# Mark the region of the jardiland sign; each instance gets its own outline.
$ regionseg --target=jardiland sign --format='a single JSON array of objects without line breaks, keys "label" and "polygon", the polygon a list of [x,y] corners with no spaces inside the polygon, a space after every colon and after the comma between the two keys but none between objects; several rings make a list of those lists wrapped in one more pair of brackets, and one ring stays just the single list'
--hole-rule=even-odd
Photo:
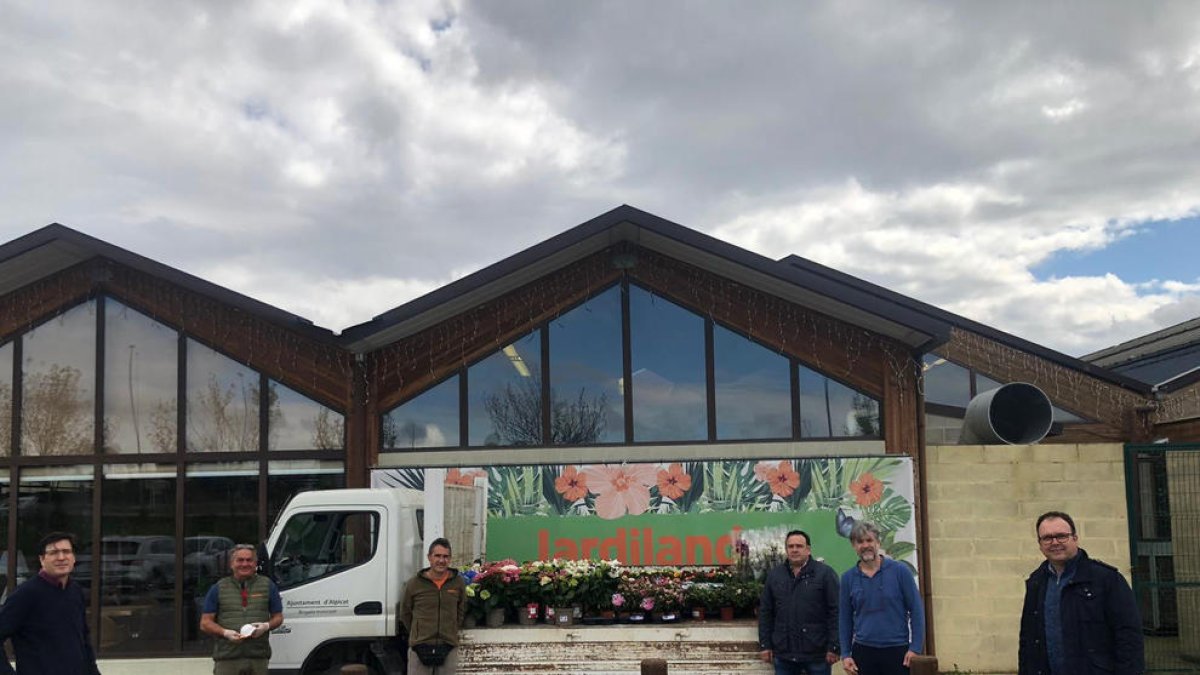
[{"label": "jardiland sign", "polygon": [[[695,462],[496,466],[483,469],[450,469],[445,476],[448,483],[471,484],[478,478],[486,477],[488,504],[486,555],[492,560],[615,559],[627,565],[716,565],[737,563],[739,539],[757,554],[782,543],[782,532],[804,528],[814,539],[814,553],[839,570],[847,569],[856,559],[847,537],[854,522],[867,519],[879,525],[888,555],[915,568],[915,535],[911,460],[906,457],[876,457],[734,460]],[[417,488],[416,469],[391,470],[394,474],[409,473],[399,482]]]}]

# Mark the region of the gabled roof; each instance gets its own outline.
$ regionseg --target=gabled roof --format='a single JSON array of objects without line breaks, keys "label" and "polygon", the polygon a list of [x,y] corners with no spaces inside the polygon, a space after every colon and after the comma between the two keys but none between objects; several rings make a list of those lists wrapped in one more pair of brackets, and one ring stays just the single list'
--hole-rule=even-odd
[{"label": "gabled roof", "polygon": [[950,326],[944,320],[842,282],[812,275],[624,204],[534,246],[365,322],[347,329],[341,334],[352,351],[369,352],[408,336],[620,242],[627,242],[693,265],[729,279],[893,339],[919,353],[948,339]]},{"label": "gabled roof", "polygon": [[1111,371],[1088,362],[1059,352],[901,294],[883,287],[795,255],[784,257],[780,262],[789,265],[806,276],[824,279],[858,289],[862,293],[899,305],[911,311],[943,322],[958,329],[979,335],[1017,350],[1029,353],[1067,368],[1080,371],[1098,379],[1145,394],[1150,393],[1150,388],[1143,382]]},{"label": "gabled roof", "polygon": [[181,287],[225,305],[239,309],[262,319],[302,333],[311,338],[330,343],[337,340],[331,331],[316,326],[309,320],[256,300],[59,224],[54,223],[0,246],[0,296],[6,295],[27,285],[94,258],[103,258]]},{"label": "gabled roof", "polygon": [[1200,380],[1200,318],[1195,318],[1086,355],[1082,359],[1154,385],[1157,390],[1168,391],[1183,387]]}]

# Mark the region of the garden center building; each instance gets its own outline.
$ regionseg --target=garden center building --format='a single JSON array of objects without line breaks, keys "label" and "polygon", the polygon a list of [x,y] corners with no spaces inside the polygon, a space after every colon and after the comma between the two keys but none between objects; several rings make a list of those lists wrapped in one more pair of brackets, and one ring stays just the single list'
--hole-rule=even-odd
[{"label": "garden center building", "polygon": [[222,552],[235,542],[262,540],[281,505],[298,490],[370,485],[373,472],[511,466],[557,466],[569,465],[881,456],[910,457],[915,559],[929,594],[926,448],[956,443],[968,400],[1005,382],[1032,382],[1050,397],[1055,423],[1046,443],[1149,443],[1169,426],[1173,442],[1194,440],[1200,409],[1194,380],[1164,393],[1138,379],[1050,350],[798,257],[768,259],[625,205],[337,335],[306,320],[60,225],[51,225],[0,246],[0,538],[8,590],[36,572],[38,536],[61,528],[81,535],[77,577],[90,591],[92,629],[102,656],[204,653],[210,648],[196,629],[199,597],[222,570]]}]

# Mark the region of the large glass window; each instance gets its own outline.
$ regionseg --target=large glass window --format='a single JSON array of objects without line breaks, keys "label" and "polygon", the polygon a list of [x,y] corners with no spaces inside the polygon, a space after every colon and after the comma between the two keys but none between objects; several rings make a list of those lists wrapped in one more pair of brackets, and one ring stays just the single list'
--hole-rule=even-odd
[{"label": "large glass window", "polygon": [[258,450],[259,434],[259,374],[193,340],[187,341],[187,430],[188,450],[195,452],[253,452]]},{"label": "large glass window", "polygon": [[827,401],[827,392],[828,378],[813,370],[801,365],[798,369],[799,393],[800,437],[805,438],[826,438],[832,436],[830,430],[831,426]]},{"label": "large glass window", "polygon": [[707,437],[707,409],[704,322],[701,317],[636,286],[630,286],[630,315],[632,378],[631,389],[634,411],[634,441],[648,441],[701,440]]},{"label": "large glass window", "polygon": [[849,437],[864,436],[877,437],[882,435],[878,402],[874,399],[854,390],[839,382],[829,379],[827,390],[829,405],[832,437]]},{"label": "large glass window", "polygon": [[460,377],[455,375],[394,409],[383,417],[382,444],[384,448],[458,447],[460,443],[459,419],[460,401]]},{"label": "large glass window", "polygon": [[177,332],[112,299],[106,299],[105,322],[104,440],[106,453],[167,453],[176,451],[178,359],[177,354],[178,336]]},{"label": "large glass window", "polygon": [[15,573],[12,586],[14,588],[29,578],[30,568],[23,554],[18,552],[16,556],[10,556],[7,547],[8,528],[10,527],[10,515],[7,507],[11,486],[11,477],[8,469],[0,469],[0,503],[3,507],[0,511],[0,605],[6,600],[9,592],[9,573],[8,569],[10,558],[16,558]]},{"label": "large glass window", "polygon": [[344,446],[344,416],[275,381],[269,381],[268,449],[272,450],[342,450]]},{"label": "large glass window", "polygon": [[12,372],[13,346],[11,342],[0,346],[0,456],[9,456],[11,452],[12,416],[12,399],[13,389]]},{"label": "large glass window", "polygon": [[21,470],[18,497],[18,513],[17,526],[18,548],[32,574],[36,574],[40,567],[38,541],[47,533],[57,531],[72,533],[76,536],[76,568],[73,576],[87,591],[93,579],[91,561],[93,484],[94,468],[90,466],[26,467]]},{"label": "large glass window", "polygon": [[174,596],[176,551],[175,520],[176,471],[174,465],[110,465],[103,467],[102,506],[100,644],[106,654],[128,654],[143,651],[166,651],[174,648],[174,635],[177,622]]},{"label": "large glass window", "polygon": [[583,445],[624,441],[624,394],[621,388],[622,376],[622,347],[620,287],[613,287],[549,323],[551,387],[551,415],[552,443],[558,445]]},{"label": "large glass window", "polygon": [[542,411],[540,331],[533,331],[472,366],[467,370],[469,397],[468,406],[470,446],[526,446],[542,444]]},{"label": "large glass window", "polygon": [[923,361],[923,379],[925,400],[929,403],[960,407],[966,407],[971,398],[971,390],[970,371],[935,354],[925,354]]},{"label": "large glass window", "polygon": [[718,439],[790,438],[792,434],[789,360],[723,327],[714,326],[714,370],[716,401],[716,423]]},{"label": "large glass window", "polygon": [[21,434],[21,450],[23,455],[34,456],[76,455],[92,453],[94,438],[94,423],[96,320],[96,302],[90,301],[72,309],[24,334],[23,339]]},{"label": "large glass window", "polygon": [[[184,488],[187,508],[183,513],[185,542],[217,537],[240,543],[255,544],[259,539],[258,494],[259,463],[255,462],[232,462],[215,464],[195,464],[187,467]],[[204,596],[211,585],[228,572],[227,560],[222,556],[201,557],[194,560],[194,564],[185,566],[184,591],[184,646],[190,651],[206,651],[211,649],[211,638],[200,634],[197,629]]]}]

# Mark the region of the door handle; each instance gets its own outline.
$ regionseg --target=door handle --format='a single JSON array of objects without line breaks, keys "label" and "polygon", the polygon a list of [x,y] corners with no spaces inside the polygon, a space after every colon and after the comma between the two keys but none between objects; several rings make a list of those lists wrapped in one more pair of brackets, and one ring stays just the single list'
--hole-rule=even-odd
[{"label": "door handle", "polygon": [[354,607],[354,615],[379,615],[383,613],[383,607],[382,602],[376,601],[369,601],[358,604]]},{"label": "door handle", "polygon": [[281,624],[279,627],[270,632],[274,634],[290,634],[291,630],[286,624]]}]

